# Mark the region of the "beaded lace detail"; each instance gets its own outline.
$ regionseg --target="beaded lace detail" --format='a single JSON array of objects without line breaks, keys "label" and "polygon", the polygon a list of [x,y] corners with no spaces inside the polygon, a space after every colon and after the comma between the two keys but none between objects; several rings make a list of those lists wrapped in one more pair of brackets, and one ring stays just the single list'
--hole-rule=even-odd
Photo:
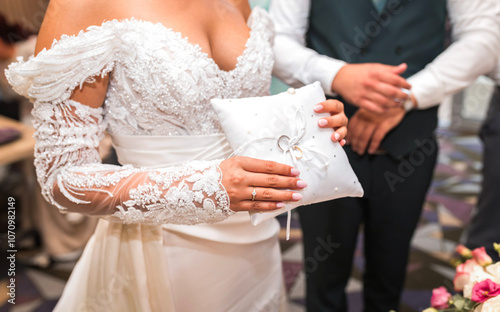
[{"label": "beaded lace detail", "polygon": [[[199,46],[190,44],[181,34],[159,24],[136,20],[110,21],[98,26],[93,26],[75,36],[64,36],[51,47],[25,62],[21,59],[9,66],[5,74],[16,92],[29,98],[35,103],[33,113],[36,131],[35,164],[43,196],[60,209],[102,216],[125,223],[176,224],[189,224],[219,222],[233,213],[229,208],[229,199],[221,183],[220,160],[189,162],[181,166],[152,169],[107,165],[102,165],[97,149],[104,132],[125,135],[201,135],[221,133],[220,124],[210,104],[210,98],[229,98],[258,96],[268,94],[273,63],[272,48],[273,28],[266,11],[256,7],[249,18],[250,36],[234,70],[224,72]],[[72,91],[87,82],[93,83],[94,77],[109,75],[110,81],[104,107],[95,109],[71,100]]]}]

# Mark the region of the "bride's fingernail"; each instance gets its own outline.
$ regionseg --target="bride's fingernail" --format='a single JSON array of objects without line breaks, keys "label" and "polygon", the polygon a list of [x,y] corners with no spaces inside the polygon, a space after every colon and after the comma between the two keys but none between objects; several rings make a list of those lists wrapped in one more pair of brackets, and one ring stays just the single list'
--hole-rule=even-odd
[{"label": "bride's fingernail", "polygon": [[286,205],[282,202],[280,202],[276,204],[276,207],[279,208],[284,208],[285,206]]},{"label": "bride's fingernail", "polygon": [[292,168],[291,171],[291,175],[296,176],[300,175],[300,171],[298,169],[294,168]]},{"label": "bride's fingernail", "polygon": [[328,123],[326,119],[320,119],[318,123],[320,126],[326,126]]},{"label": "bride's fingernail", "polygon": [[336,132],[334,134],[335,141],[338,141],[340,138],[340,134]]},{"label": "bride's fingernail", "polygon": [[297,201],[302,199],[303,198],[302,194],[298,193],[293,193],[292,198],[292,199]]},{"label": "bride's fingernail", "polygon": [[323,105],[319,104],[315,106],[314,107],[314,111],[318,112],[323,110]]},{"label": "bride's fingernail", "polygon": [[296,187],[303,188],[304,188],[308,186],[308,185],[305,181],[301,180],[298,180],[296,185],[298,186]]}]

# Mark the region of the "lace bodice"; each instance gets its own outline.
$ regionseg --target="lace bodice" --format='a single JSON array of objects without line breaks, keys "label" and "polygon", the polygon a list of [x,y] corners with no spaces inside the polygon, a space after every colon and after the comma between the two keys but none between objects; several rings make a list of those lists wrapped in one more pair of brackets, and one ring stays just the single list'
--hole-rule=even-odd
[{"label": "lace bodice", "polygon": [[[89,214],[111,216],[124,222],[165,223],[189,224],[220,221],[231,214],[228,197],[220,181],[219,160],[186,163],[182,166],[157,169],[135,168],[129,165],[121,166],[102,165],[97,152],[97,146],[105,130],[112,134],[129,135],[205,135],[221,133],[220,125],[210,103],[211,98],[231,98],[264,95],[268,93],[273,62],[271,45],[273,36],[272,24],[265,10],[255,7],[249,18],[250,36],[234,70],[224,72],[198,45],[193,45],[179,33],[162,25],[133,19],[108,21],[99,26],[93,26],[75,36],[64,36],[48,50],[44,50],[26,62],[22,60],[12,64],[6,72],[6,76],[16,92],[29,98],[35,105],[33,112],[36,131],[35,165],[44,196],[62,210],[70,210]],[[95,77],[109,74],[110,80],[104,106],[95,110],[70,99],[73,90],[87,82],[93,82]]]}]

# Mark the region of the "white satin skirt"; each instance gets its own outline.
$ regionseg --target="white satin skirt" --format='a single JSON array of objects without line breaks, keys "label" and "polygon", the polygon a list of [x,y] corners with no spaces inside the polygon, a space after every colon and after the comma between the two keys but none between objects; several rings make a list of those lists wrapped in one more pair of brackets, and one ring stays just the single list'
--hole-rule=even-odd
[{"label": "white satin skirt", "polygon": [[[210,225],[204,224],[189,226],[170,225],[156,226],[137,224],[127,225],[100,220],[95,233],[89,241],[67,284],[62,296],[54,311],[61,312],[97,311],[118,312],[155,312],[160,311],[195,312],[199,311],[208,312],[240,311],[244,312],[285,311],[285,297],[282,267],[278,238],[279,226],[276,220],[270,220],[257,226],[252,226],[247,212],[239,212],[222,222]],[[159,136],[113,136],[113,141],[120,163],[143,167],[159,167],[169,165],[177,165],[190,160],[205,160],[225,158],[232,152],[223,135],[167,137]]]}]

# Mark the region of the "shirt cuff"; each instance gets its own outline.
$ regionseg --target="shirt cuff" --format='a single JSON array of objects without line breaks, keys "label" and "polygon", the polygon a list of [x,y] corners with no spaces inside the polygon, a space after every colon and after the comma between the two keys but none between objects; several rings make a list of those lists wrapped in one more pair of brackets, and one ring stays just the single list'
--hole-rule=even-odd
[{"label": "shirt cuff", "polygon": [[444,99],[445,95],[445,88],[440,81],[436,79],[434,74],[432,72],[431,68],[427,67],[425,69],[419,72],[412,76],[407,80],[412,86],[411,91],[417,101],[417,107],[414,109],[424,110],[436,106]]},{"label": "shirt cuff", "polygon": [[326,95],[335,96],[338,95],[331,90],[332,83],[338,72],[347,62],[320,55],[315,61],[314,72],[312,73],[313,81],[319,81]]}]

